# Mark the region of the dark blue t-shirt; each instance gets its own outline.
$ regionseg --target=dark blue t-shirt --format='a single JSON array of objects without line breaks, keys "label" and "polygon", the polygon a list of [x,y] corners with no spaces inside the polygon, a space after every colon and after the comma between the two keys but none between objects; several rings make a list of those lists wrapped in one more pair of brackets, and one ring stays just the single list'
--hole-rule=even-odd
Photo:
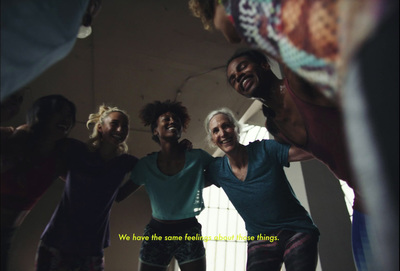
[{"label": "dark blue t-shirt", "polygon": [[68,171],[65,187],[61,200],[45,230],[41,238],[47,245],[54,247],[64,252],[82,255],[91,256],[102,254],[105,247],[109,246],[109,227],[110,211],[119,188],[126,174],[130,172],[137,162],[137,158],[127,154],[123,154],[108,161],[104,161],[97,152],[93,152],[89,151],[85,143],[70,138],[65,141],[68,146],[67,150],[63,157],[67,163]]}]

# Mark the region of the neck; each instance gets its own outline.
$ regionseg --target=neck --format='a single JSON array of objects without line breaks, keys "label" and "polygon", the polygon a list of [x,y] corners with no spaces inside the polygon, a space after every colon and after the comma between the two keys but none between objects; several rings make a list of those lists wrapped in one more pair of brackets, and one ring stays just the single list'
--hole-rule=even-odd
[{"label": "neck", "polygon": [[226,153],[227,158],[228,157],[231,167],[241,168],[247,165],[248,161],[248,156],[247,151],[244,145],[240,144],[238,144],[237,148],[228,153]]},{"label": "neck", "polygon": [[104,142],[101,142],[98,151],[101,157],[105,160],[109,160],[117,156],[118,155],[117,150],[118,152],[118,148],[114,145],[108,144]]},{"label": "neck", "polygon": [[264,94],[259,98],[256,98],[265,105],[270,108],[276,113],[280,111],[284,108],[284,104],[285,96],[287,92],[286,86],[284,80],[277,80],[270,84],[268,88],[265,88],[265,91],[261,92]]},{"label": "neck", "polygon": [[179,157],[184,153],[184,151],[179,145],[178,141],[170,141],[172,142],[167,141],[164,141],[160,142],[161,147],[160,156],[165,158],[172,159]]}]

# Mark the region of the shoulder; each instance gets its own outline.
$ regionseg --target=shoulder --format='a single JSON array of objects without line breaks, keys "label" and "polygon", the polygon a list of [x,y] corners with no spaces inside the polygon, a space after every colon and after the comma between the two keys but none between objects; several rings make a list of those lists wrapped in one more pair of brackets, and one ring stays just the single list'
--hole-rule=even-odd
[{"label": "shoulder", "polygon": [[[17,128],[11,127],[4,127],[5,129],[9,131],[7,133],[10,138],[17,139],[25,139],[33,135],[33,133],[30,129],[28,125],[24,124],[25,125],[18,126]],[[3,129],[2,132],[3,134]]]},{"label": "shoulder", "polygon": [[88,151],[87,144],[79,140],[72,138],[66,138],[59,140],[57,143],[57,147],[61,150],[63,150],[67,152],[82,151],[80,152]]},{"label": "shoulder", "polygon": [[289,87],[292,92],[300,99],[305,102],[324,107],[336,107],[338,106],[337,102],[332,99],[327,97],[322,91],[286,67],[284,73]]},{"label": "shoulder", "polygon": [[65,163],[68,163],[70,166],[74,164],[80,164],[88,159],[90,155],[90,151],[85,143],[76,139],[70,138],[64,138],[57,141],[55,149],[55,155]]},{"label": "shoulder", "polygon": [[86,143],[83,142],[79,140],[72,138],[66,138],[59,140],[58,144],[62,144],[66,146],[77,146],[79,147],[86,146]]},{"label": "shoulder", "polygon": [[265,148],[269,146],[273,140],[267,139],[263,139],[265,140],[257,140],[249,143],[246,147],[247,149],[251,149],[260,150],[260,148]]},{"label": "shoulder", "polygon": [[208,169],[208,170],[213,172],[214,171],[219,171],[224,161],[224,157],[217,157],[212,161],[213,162],[209,164]]},{"label": "shoulder", "polygon": [[255,141],[251,143],[247,146],[250,150],[257,153],[258,154],[263,153],[271,155],[272,154],[282,153],[286,153],[289,151],[290,145],[282,143],[277,142],[276,140],[270,139],[263,139],[265,140]]},{"label": "shoulder", "polygon": [[13,134],[15,130],[15,128],[10,126],[11,127],[0,127],[0,131],[2,139],[6,139],[7,138]]},{"label": "shoulder", "polygon": [[140,160],[136,157],[130,154],[123,154],[120,156],[120,160],[121,159],[125,161],[134,161],[136,163]]},{"label": "shoulder", "polygon": [[211,156],[210,154],[205,151],[201,149],[193,149],[189,151],[189,150],[186,151],[186,155],[187,155],[193,159],[195,159],[207,157]]},{"label": "shoulder", "polygon": [[122,164],[127,167],[128,171],[129,170],[133,169],[138,162],[139,160],[138,158],[132,155],[128,154],[122,154],[122,155],[118,157],[120,165],[121,164]]},{"label": "shoulder", "polygon": [[201,149],[191,149],[193,150],[189,150],[185,152],[191,153],[195,155],[201,155],[205,153],[208,153]]},{"label": "shoulder", "polygon": [[203,165],[206,166],[210,164],[214,159],[214,158],[212,155],[205,151],[201,149],[192,149],[194,150],[189,151],[189,158],[191,155],[191,159],[196,160],[200,160]]},{"label": "shoulder", "polygon": [[193,149],[192,152],[193,150],[195,154],[205,156],[209,157],[207,156],[213,156],[206,151],[202,149]]},{"label": "shoulder", "polygon": [[273,139],[264,139],[262,140],[258,140],[251,143],[249,145],[254,143],[253,147],[257,147],[262,146],[268,147],[285,146],[290,146],[290,145],[283,143],[281,143]]},{"label": "shoulder", "polygon": [[33,137],[33,133],[32,132],[27,125],[23,125],[16,128],[12,127],[1,127],[1,139],[2,155],[15,154],[18,152],[17,149],[23,152],[32,147],[31,141]]},{"label": "shoulder", "polygon": [[157,155],[157,153],[155,152],[150,154],[149,154],[139,159],[138,160],[135,168],[138,168],[139,165],[143,166],[147,165],[151,165],[155,163],[156,163]]}]

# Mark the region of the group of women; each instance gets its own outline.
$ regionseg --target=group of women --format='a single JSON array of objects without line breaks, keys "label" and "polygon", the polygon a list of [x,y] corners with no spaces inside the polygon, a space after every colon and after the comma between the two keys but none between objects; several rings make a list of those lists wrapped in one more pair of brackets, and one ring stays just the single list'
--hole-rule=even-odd
[{"label": "group of women", "polygon": [[[60,202],[42,235],[37,256],[37,270],[104,270],[104,250],[109,244],[109,218],[113,202],[122,200],[142,185],[146,186],[152,206],[152,219],[146,227],[144,235],[201,235],[201,226],[195,218],[203,209],[202,188],[212,184],[222,187],[244,220],[249,236],[273,235],[279,238],[271,244],[258,240],[249,242],[247,270],[279,270],[284,261],[287,270],[315,270],[319,232],[309,215],[297,200],[282,169],[292,161],[299,161],[315,157],[325,163],[337,177],[346,181],[355,189],[356,197],[354,206],[353,235],[354,254],[358,270],[368,270],[372,257],[366,253],[370,248],[367,238],[358,233],[368,230],[362,195],[357,188],[359,173],[352,171],[345,143],[345,133],[341,110],[348,112],[348,108],[340,104],[343,79],[356,55],[357,49],[369,36],[386,15],[398,19],[398,11],[393,13],[389,7],[399,7],[395,2],[366,0],[362,15],[371,15],[362,30],[357,29],[359,16],[352,16],[342,10],[356,10],[358,4],[353,1],[328,0],[311,2],[299,1],[211,0],[189,0],[190,7],[194,14],[200,17],[207,28],[216,27],[231,42],[244,41],[279,61],[284,66],[284,80],[279,80],[271,73],[268,63],[262,55],[255,53],[238,53],[227,62],[227,78],[232,87],[243,96],[262,100],[268,128],[278,141],[264,140],[244,146],[238,140],[240,126],[229,109],[220,109],[212,112],[206,117],[205,126],[210,141],[225,153],[224,157],[215,159],[205,152],[179,143],[182,131],[186,129],[190,118],[185,107],[178,102],[158,101],[145,106],[139,114],[144,124],[150,127],[153,138],[160,146],[160,150],[139,160],[128,153],[126,139],[128,135],[129,118],[126,112],[115,107],[101,106],[98,112],[90,115],[87,126],[93,125],[93,132],[87,144],[67,137],[75,122],[75,105],[60,95],[50,95],[37,100],[27,114],[27,123],[17,128],[1,127],[1,236],[2,270],[6,270],[8,253],[15,232],[38,200],[58,176],[65,181],[65,188]],[[52,15],[67,11],[74,15],[64,25],[70,25],[68,42],[58,40],[57,31],[51,32],[54,46],[39,46],[48,59],[31,61],[29,57],[38,55],[24,50],[22,55],[13,47],[21,42],[13,32],[3,31],[11,41],[4,46],[10,53],[1,59],[9,67],[23,62],[8,61],[7,57],[24,58],[30,61],[18,67],[2,70],[2,100],[16,89],[16,83],[24,84],[68,52],[71,48],[82,17],[95,1],[83,0],[62,9],[55,5],[46,22],[54,20]],[[166,270],[172,257],[176,258],[182,270],[205,270],[205,253],[202,241],[155,242],[150,240],[142,242],[139,270]],[[8,1],[8,11],[20,8]],[[35,22],[38,16],[29,13],[26,17]],[[10,11],[7,21],[17,22]],[[349,26],[353,31],[341,31],[340,40],[337,33]],[[127,174],[130,180],[121,186]],[[389,268],[395,265],[389,262]]]},{"label": "group of women", "polygon": [[[160,150],[139,160],[127,153],[126,139],[128,135],[129,125],[128,115],[116,107],[100,106],[98,113],[90,114],[87,125],[94,125],[92,134],[86,144],[74,139],[66,138],[75,121],[75,106],[61,95],[51,95],[39,99],[33,106],[27,124],[14,130],[10,129],[2,144],[22,147],[23,153],[2,153],[2,164],[10,166],[2,170],[2,238],[2,258],[7,260],[7,254],[13,235],[25,216],[57,176],[65,180],[65,187],[60,201],[41,237],[37,255],[36,267],[37,271],[70,269],[85,270],[104,270],[104,248],[109,247],[109,218],[113,202],[123,200],[143,184],[151,200],[152,216],[144,231],[144,236],[183,236],[182,241],[155,241],[151,239],[143,241],[140,253],[139,270],[167,270],[172,257],[176,258],[181,270],[206,270],[205,250],[202,240],[185,240],[184,235],[201,236],[201,226],[195,217],[204,209],[202,194],[203,187],[213,184],[223,188],[245,221],[249,235],[275,235],[278,239],[271,245],[270,241],[256,240],[249,243],[248,270],[279,270],[284,261],[288,270],[314,270],[317,262],[317,247],[319,232],[309,215],[296,198],[283,170],[292,161],[311,159],[311,155],[295,147],[278,143],[273,140],[265,140],[244,146],[239,143],[240,126],[229,109],[224,108],[210,113],[205,122],[205,126],[210,142],[225,152],[225,157],[216,159],[203,150],[191,148],[190,144],[179,142],[182,132],[187,128],[190,118],[186,108],[179,101],[156,101],[145,106],[139,113],[144,124],[150,126],[152,137],[160,146]],[[43,155],[36,149],[43,145],[31,142],[45,142],[48,147]],[[28,207],[15,205],[30,197],[32,201]],[[128,172],[129,180],[120,186]],[[251,200],[243,198],[242,195],[252,196]],[[5,269],[7,261],[1,261]]]}]

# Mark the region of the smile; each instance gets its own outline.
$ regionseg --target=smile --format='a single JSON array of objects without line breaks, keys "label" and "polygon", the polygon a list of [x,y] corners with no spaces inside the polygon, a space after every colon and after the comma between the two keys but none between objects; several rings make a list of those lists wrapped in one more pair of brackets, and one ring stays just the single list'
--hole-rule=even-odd
[{"label": "smile", "polygon": [[167,130],[172,131],[178,131],[179,129],[179,127],[174,125],[167,127]]},{"label": "smile", "polygon": [[232,138],[228,138],[230,139],[225,139],[220,141],[220,144],[226,144],[232,142]]},{"label": "smile", "polygon": [[240,82],[240,89],[243,93],[248,92],[250,87],[251,87],[253,81],[252,80],[252,76],[244,76]]},{"label": "smile", "polygon": [[65,132],[69,130],[70,129],[70,125],[64,124],[57,124],[56,128],[57,127],[60,131],[61,130]]},{"label": "smile", "polygon": [[117,140],[117,141],[122,142],[124,138],[122,136],[114,134],[114,135],[111,136]]}]

